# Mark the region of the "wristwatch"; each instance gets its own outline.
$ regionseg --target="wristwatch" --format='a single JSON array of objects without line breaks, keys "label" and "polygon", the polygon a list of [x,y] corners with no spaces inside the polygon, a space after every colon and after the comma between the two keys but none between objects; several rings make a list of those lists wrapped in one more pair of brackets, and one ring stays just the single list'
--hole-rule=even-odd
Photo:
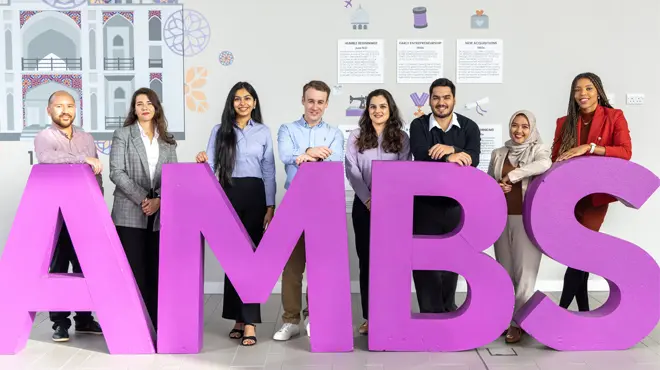
[{"label": "wristwatch", "polygon": [[595,150],[597,145],[594,143],[590,143],[591,148],[589,152],[591,154],[593,154]]}]

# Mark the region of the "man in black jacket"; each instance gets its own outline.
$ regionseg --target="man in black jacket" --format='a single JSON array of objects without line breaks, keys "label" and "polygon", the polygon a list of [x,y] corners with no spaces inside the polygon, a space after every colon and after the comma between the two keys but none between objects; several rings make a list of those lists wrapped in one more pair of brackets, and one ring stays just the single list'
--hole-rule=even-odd
[{"label": "man in black jacket", "polygon": [[[463,166],[478,166],[480,154],[480,131],[476,123],[467,117],[454,113],[455,99],[455,86],[449,79],[441,78],[434,81],[429,89],[431,114],[419,117],[412,122],[410,128],[410,146],[415,161],[451,162]],[[459,203],[450,197],[417,196],[414,202],[413,233],[419,235],[443,235],[451,232],[460,224],[462,211]],[[455,297],[458,275],[449,271],[412,271],[421,313],[442,313],[456,311]]]}]

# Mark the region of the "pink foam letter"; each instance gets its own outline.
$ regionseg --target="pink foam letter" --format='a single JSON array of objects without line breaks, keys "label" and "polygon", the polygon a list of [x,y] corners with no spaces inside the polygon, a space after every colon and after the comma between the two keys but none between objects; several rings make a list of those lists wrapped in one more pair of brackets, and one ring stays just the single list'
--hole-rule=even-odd
[{"label": "pink foam letter", "polygon": [[245,303],[263,303],[267,300],[299,238],[304,231],[305,236],[309,290],[309,311],[314,334],[311,338],[312,351],[336,352],[353,350],[350,292],[350,278],[345,206],[345,195],[342,163],[304,163],[292,183],[257,249],[253,251],[253,244],[221,187],[207,164],[169,164],[164,166],[163,177],[161,222],[158,353],[197,353],[202,348],[203,310],[203,269],[202,250],[205,238],[240,296]]},{"label": "pink foam letter", "polygon": [[[447,163],[378,161],[373,166],[371,257],[370,284],[369,350],[402,351],[458,351],[476,348],[492,342],[508,327],[514,308],[514,290],[508,274],[494,259],[482,252],[495,242],[505,227],[506,219],[506,202],[500,187],[486,174],[474,168]],[[467,299],[457,312],[449,314],[411,314],[410,294],[412,270],[446,270],[455,272],[466,278],[469,287]],[[463,221],[456,232],[442,237],[424,236],[412,236],[413,200],[414,195],[444,196],[456,199],[463,207]]]},{"label": "pink foam letter", "polygon": [[[3,319],[5,333],[0,337],[0,354],[15,354],[26,345],[36,312],[49,311],[96,311],[102,329],[111,354],[140,354],[155,353],[146,312],[134,278],[97,182],[88,165],[48,165],[40,164],[33,166],[0,262],[0,315]],[[49,274],[48,270],[63,218],[66,224],[85,277],[62,274]]]},{"label": "pink foam letter", "polygon": [[616,197],[629,207],[640,208],[660,185],[660,179],[650,171],[635,163],[615,158],[591,157],[572,160],[556,165],[530,185],[526,196],[525,225],[528,233],[547,256],[563,264],[604,277],[608,281],[610,288],[609,299],[600,307],[590,312],[572,312],[559,307],[542,293],[538,291],[514,317],[521,327],[541,343],[558,350],[585,350],[594,351],[628,349],[640,341],[654,329],[660,318],[660,268],[650,255],[634,244],[605,234],[592,231],[579,224],[574,215],[574,209],[577,202],[586,195],[594,193],[607,193]]}]

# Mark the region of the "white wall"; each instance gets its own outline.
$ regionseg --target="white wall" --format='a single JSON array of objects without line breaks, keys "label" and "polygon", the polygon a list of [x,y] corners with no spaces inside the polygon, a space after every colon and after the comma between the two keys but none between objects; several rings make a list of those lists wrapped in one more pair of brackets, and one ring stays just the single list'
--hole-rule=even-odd
[{"label": "white wall", "polygon": [[[184,60],[184,69],[200,66],[209,70],[206,84],[200,88],[205,94],[210,107],[203,113],[186,110],[186,139],[180,142],[178,153],[180,161],[193,161],[196,153],[205,148],[211,128],[219,122],[227,92],[236,81],[247,80],[254,85],[260,97],[266,123],[275,138],[279,125],[299,118],[302,113],[300,98],[303,84],[312,79],[322,79],[332,86],[337,82],[337,38],[381,38],[385,40],[386,78],[383,85],[344,85],[342,95],[331,96],[325,119],[334,125],[354,123],[357,119],[343,116],[350,95],[365,95],[374,88],[386,88],[392,92],[406,119],[411,120],[416,109],[409,97],[410,93],[428,91],[428,85],[396,85],[396,38],[439,38],[445,41],[445,76],[455,80],[455,43],[458,38],[500,38],[504,40],[504,83],[496,85],[457,85],[457,111],[470,117],[480,124],[506,124],[511,113],[519,109],[529,109],[537,115],[539,128],[545,141],[551,142],[556,118],[565,114],[572,79],[578,72],[591,71],[600,75],[608,92],[615,94],[615,106],[623,109],[630,125],[633,142],[633,160],[660,175],[656,141],[660,134],[654,109],[659,103],[660,78],[657,47],[660,43],[660,6],[657,1],[623,2],[612,0],[591,0],[579,2],[559,0],[549,3],[521,0],[497,1],[491,0],[450,2],[402,0],[385,4],[376,0],[353,0],[353,9],[345,9],[342,1],[222,1],[186,0],[185,7],[203,13],[211,26],[211,41],[203,52]],[[660,214],[660,195],[656,193],[639,211],[617,204],[611,207],[601,231],[636,244],[660,261],[660,231],[654,218]],[[1,142],[0,147],[0,172],[3,178],[0,198],[0,245],[4,245],[29,171],[27,144],[18,142]],[[565,267],[544,257],[540,271],[538,289],[560,290]],[[223,271],[211,253],[207,253],[205,277],[209,291],[220,291]],[[369,30],[355,31],[350,27],[350,17],[359,4],[370,14]],[[490,30],[470,30],[470,16],[481,7],[490,18]],[[474,101],[486,96],[490,98],[487,115],[483,117],[461,108],[465,102]],[[427,6],[428,29],[413,29],[412,7]],[[641,106],[625,106],[625,93],[645,93],[647,102]],[[350,215],[347,215],[350,239],[352,280],[357,281],[357,262],[354,250]],[[285,174],[282,164],[277,164],[278,202],[284,195]],[[218,57],[222,50],[233,51],[235,63],[227,68],[219,64]],[[105,172],[106,199],[110,207],[113,188]],[[591,289],[608,289],[602,279],[596,277]],[[165,89],[177,87],[166,83]]]}]

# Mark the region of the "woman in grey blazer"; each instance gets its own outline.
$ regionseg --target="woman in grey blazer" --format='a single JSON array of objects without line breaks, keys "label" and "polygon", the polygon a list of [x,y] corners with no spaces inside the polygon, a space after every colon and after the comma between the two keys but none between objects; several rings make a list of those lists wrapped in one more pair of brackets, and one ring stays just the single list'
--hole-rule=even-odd
[{"label": "woman in grey blazer", "polygon": [[115,184],[114,199],[111,215],[143,299],[155,329],[157,328],[157,312],[159,237],[160,225],[159,216],[162,164],[177,162],[176,143],[172,136],[167,132],[167,123],[163,109],[157,95],[153,90],[142,88],[133,93],[130,109],[123,127],[114,132],[110,155],[110,180]]}]

